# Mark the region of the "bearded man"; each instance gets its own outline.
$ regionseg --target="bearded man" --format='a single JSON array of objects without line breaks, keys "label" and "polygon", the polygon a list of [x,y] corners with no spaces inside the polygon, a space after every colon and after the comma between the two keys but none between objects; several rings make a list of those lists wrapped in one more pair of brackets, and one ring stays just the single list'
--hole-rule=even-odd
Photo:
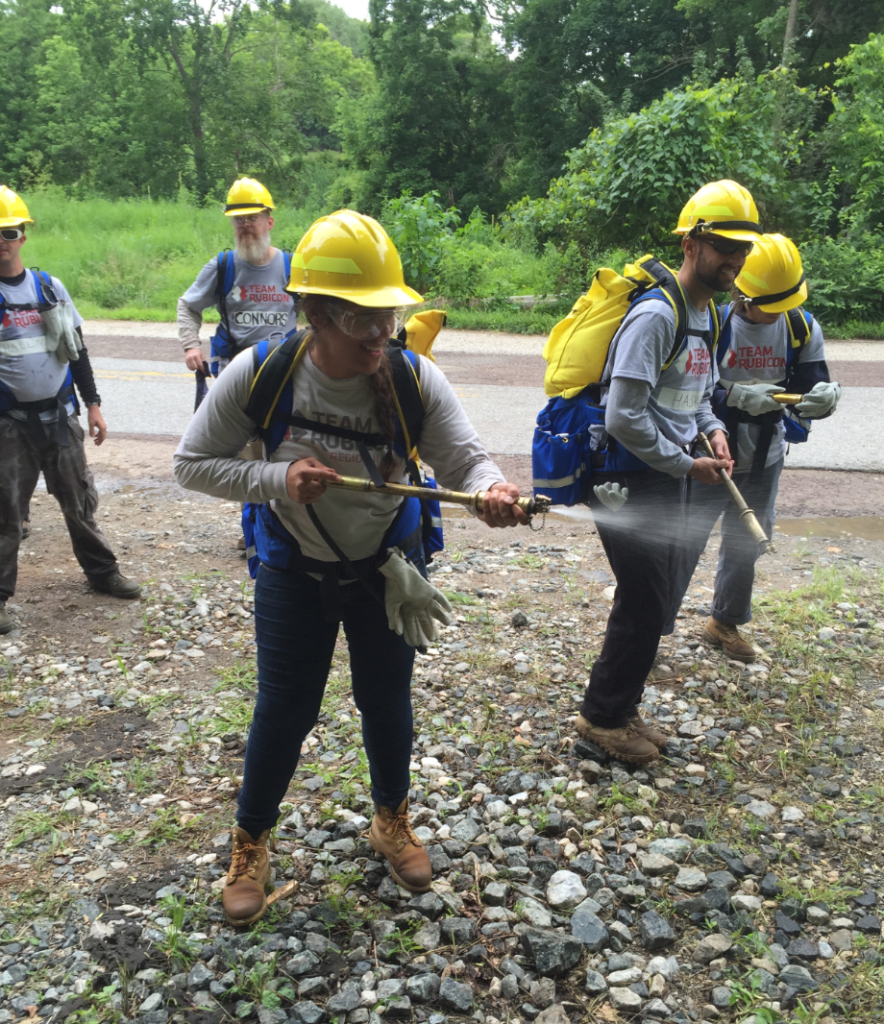
[{"label": "bearded man", "polygon": [[[663,295],[638,301],[625,318],[611,344],[604,374],[606,464],[589,499],[596,517],[597,529],[617,583],[601,653],[594,662],[575,730],[621,761],[647,765],[657,759],[669,740],[667,734],[642,718],[638,708],[662,635],[671,633],[684,589],[685,562],[695,563],[686,483],[689,478],[704,487],[721,486],[720,470],[732,471],[733,464],[724,427],[711,409],[716,367],[713,356],[718,334],[714,294],[729,291],[762,232],[756,205],[749,191],[735,181],[723,180],[704,185],[683,207],[674,233],[680,235],[684,261],[673,284],[683,297],[686,325],[680,342],[674,301]],[[694,456],[690,447],[699,430],[708,435],[715,457]]]},{"label": "bearded man", "polygon": [[214,377],[241,351],[274,334],[284,335],[296,327],[296,311],[292,296],[285,290],[289,282],[291,259],[290,254],[272,247],[270,235],[274,222],[271,212],[275,207],[269,191],[255,179],[243,178],[234,182],[228,194],[224,214],[233,221],[235,250],[220,253],[205,265],[192,285],[178,301],[177,316],[179,338],[185,351],[185,364],[191,371],[203,371],[205,360],[199,337],[203,310],[214,305],[218,309],[221,321],[211,341],[210,368]]}]

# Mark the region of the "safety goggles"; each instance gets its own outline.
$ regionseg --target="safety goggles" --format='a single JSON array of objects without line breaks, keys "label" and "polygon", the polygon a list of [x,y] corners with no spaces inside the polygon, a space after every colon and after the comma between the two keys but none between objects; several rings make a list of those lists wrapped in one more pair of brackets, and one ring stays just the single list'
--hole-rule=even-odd
[{"label": "safety goggles", "polygon": [[0,238],[8,242],[16,241],[22,238],[25,233],[23,228],[17,227],[9,227],[0,229]]},{"label": "safety goggles", "polygon": [[699,240],[713,248],[718,254],[725,256],[730,256],[739,254],[746,256],[753,250],[753,243],[725,238],[716,236],[698,235]]},{"label": "safety goggles", "polygon": [[374,340],[386,331],[390,335],[395,334],[399,329],[405,313],[404,307],[400,308],[366,311],[359,311],[329,303],[326,308],[330,317],[342,332],[357,340]]},{"label": "safety goggles", "polygon": [[240,215],[234,215],[232,218],[235,223],[242,224],[253,224],[264,218],[266,210],[259,213]]}]

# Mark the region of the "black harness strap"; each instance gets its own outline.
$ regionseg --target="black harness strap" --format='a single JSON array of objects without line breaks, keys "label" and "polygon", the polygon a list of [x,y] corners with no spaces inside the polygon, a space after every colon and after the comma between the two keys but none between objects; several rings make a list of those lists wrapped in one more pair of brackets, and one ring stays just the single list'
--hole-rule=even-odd
[{"label": "black harness strap", "polygon": [[367,433],[308,419],[300,416],[279,414],[273,418],[305,430],[355,441],[371,447],[379,448],[389,446],[391,440],[381,433]]}]

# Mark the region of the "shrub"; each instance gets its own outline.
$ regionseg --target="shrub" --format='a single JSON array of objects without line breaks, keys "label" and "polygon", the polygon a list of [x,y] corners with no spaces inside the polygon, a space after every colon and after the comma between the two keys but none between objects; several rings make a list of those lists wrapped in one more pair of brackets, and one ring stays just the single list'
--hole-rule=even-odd
[{"label": "shrub", "polygon": [[856,246],[828,238],[804,244],[800,249],[808,281],[808,307],[823,323],[842,324],[849,320],[860,321],[881,321],[884,317],[884,295],[881,284],[884,279],[884,240],[866,235]]}]

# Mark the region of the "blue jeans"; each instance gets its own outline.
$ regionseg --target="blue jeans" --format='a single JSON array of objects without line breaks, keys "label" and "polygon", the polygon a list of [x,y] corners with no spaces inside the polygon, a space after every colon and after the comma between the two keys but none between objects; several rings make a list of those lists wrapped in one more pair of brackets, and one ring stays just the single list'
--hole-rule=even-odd
[{"label": "blue jeans", "polygon": [[[238,798],[237,823],[254,838],[277,822],[281,803],[297,766],[302,743],[317,721],[340,623],[326,621],[320,594],[320,582],[305,574],[278,571],[261,564],[256,580],[255,613],[257,647],[258,694],[246,752],[243,785]],[[410,781],[409,767],[413,737],[413,719],[410,690],[415,650],[388,627],[385,609],[358,581],[341,586],[341,616],[349,649],[353,696],[361,715],[363,741],[369,763],[374,803],[395,809],[407,795]]]},{"label": "blue jeans", "polygon": [[[667,632],[671,632],[682,600],[689,586],[696,566],[718,517],[723,513],[720,549],[711,614],[717,621],[734,626],[746,624],[752,620],[751,604],[755,573],[755,563],[759,555],[759,547],[741,519],[737,508],[723,485],[708,486],[691,479],[687,522],[688,554],[679,564],[676,576],[675,599],[671,608]],[[782,459],[765,469],[758,479],[752,480],[749,473],[736,473],[733,479],[748,505],[754,512],[764,532],[771,538],[776,517],[775,505],[783,463]]]}]

